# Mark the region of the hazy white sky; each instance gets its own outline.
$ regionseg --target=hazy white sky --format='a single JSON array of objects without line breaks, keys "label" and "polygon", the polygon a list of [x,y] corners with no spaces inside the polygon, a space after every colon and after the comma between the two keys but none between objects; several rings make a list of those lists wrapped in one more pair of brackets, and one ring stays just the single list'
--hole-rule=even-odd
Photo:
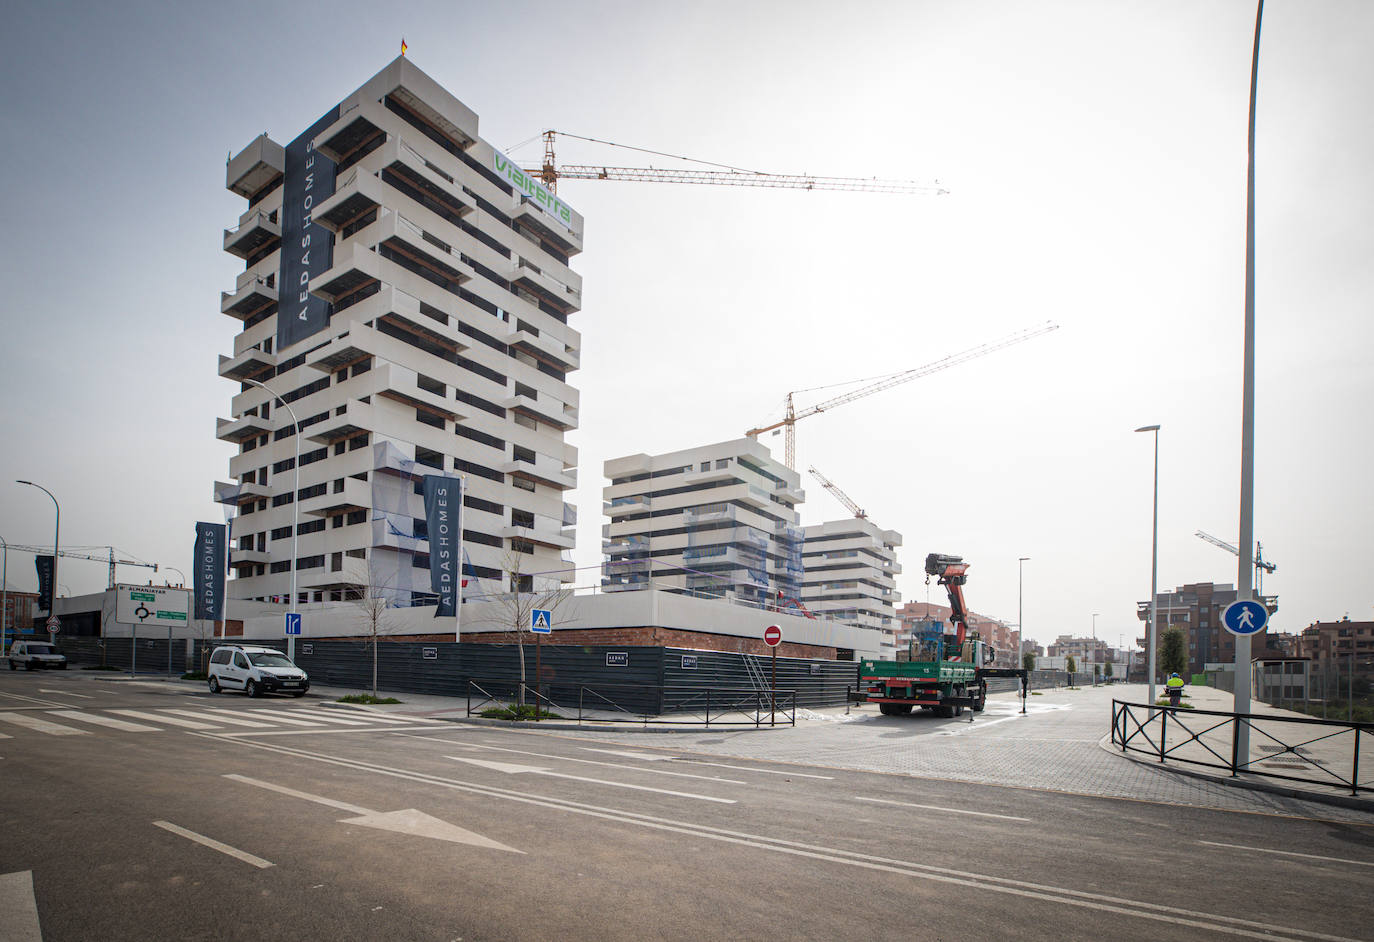
[{"label": "hazy white sky", "polygon": [[[51,541],[52,503],[14,478],[39,480],[63,501],[63,545],[113,544],[130,554],[188,570],[195,520],[222,520],[211,483],[226,476],[230,448],[213,437],[234,386],[216,375],[216,354],[230,352],[236,322],[217,311],[241,264],[220,248],[244,204],[224,189],[223,160],[264,130],[285,142],[387,63],[406,37],[412,60],[478,113],[482,137],[508,148],[548,127],[759,170],[940,180],[952,195],[930,197],[566,181],[559,194],[585,216],[583,369],[569,379],[583,390],[577,564],[599,562],[603,460],[724,440],[778,414],[786,391],[898,371],[1052,318],[1061,331],[798,424],[799,466],[815,465],[904,540],[904,596],[925,599],[920,562],[928,551],[962,554],[974,564],[967,595],[977,611],[1017,619],[1017,558],[1025,555],[1025,633],[1042,641],[1092,628],[1113,643],[1138,634],[1135,602],[1149,596],[1151,441],[1134,427],[1160,423],[1160,585],[1236,580],[1236,559],[1192,536],[1198,528],[1234,541],[1238,525],[1247,94],[1255,9],[1252,0],[792,3],[10,3],[0,49],[4,369],[0,371],[0,536],[15,544]],[[1362,0],[1269,0],[1261,50],[1258,141],[1258,347],[1256,533],[1279,568],[1264,586],[1281,597],[1277,628],[1296,631],[1317,619],[1374,617],[1374,556],[1369,467],[1374,460],[1372,283],[1374,6]],[[561,161],[665,166],[664,160],[567,142]],[[60,581],[76,593],[104,586],[104,566],[64,561]],[[807,524],[845,514],[808,476]],[[29,554],[10,554],[12,583],[36,584]],[[514,155],[537,163],[537,143]]]}]

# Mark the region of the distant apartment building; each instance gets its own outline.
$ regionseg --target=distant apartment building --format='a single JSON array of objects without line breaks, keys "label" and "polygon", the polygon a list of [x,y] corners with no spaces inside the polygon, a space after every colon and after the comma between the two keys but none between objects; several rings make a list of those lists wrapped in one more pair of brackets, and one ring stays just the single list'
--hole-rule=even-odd
[{"label": "distant apartment building", "polygon": [[1338,621],[1313,623],[1301,631],[1298,655],[1311,660],[1313,672],[1330,681],[1337,678],[1354,678],[1368,683],[1374,681],[1374,621],[1352,621],[1347,618]]},{"label": "distant apartment building", "polygon": [[802,560],[804,572],[801,599],[805,607],[813,613],[856,626],[884,633],[887,646],[895,645],[898,626],[894,609],[900,598],[894,579],[902,570],[896,559],[896,550],[902,543],[902,535],[896,531],[882,529],[868,519],[850,518],[805,527]]},{"label": "distant apartment building", "polygon": [[[1020,667],[1021,632],[1003,621],[971,611],[967,614],[969,629],[978,631],[982,637],[992,645],[996,654],[995,666]],[[903,649],[909,642],[913,634],[922,634],[931,623],[939,623],[946,631],[951,630],[949,620],[952,611],[949,606],[932,603],[910,601],[896,611],[900,626],[896,645]]]},{"label": "distant apartment building", "polygon": [[1066,658],[1072,656],[1078,669],[1085,673],[1092,673],[1094,664],[1099,665],[1098,673],[1105,674],[1104,665],[1114,661],[1115,655],[1114,651],[1105,641],[1095,638],[1085,638],[1061,635],[1047,647],[1047,658]]},{"label": "distant apartment building", "polygon": [[609,591],[633,590],[649,586],[702,596],[732,599],[793,612],[800,611],[803,536],[796,507],[805,499],[798,474],[772,458],[767,448],[754,439],[746,438],[654,456],[636,454],[606,461],[604,499],[609,522],[603,526],[603,588]]},{"label": "distant apartment building", "polygon": [[7,585],[3,607],[0,611],[0,635],[7,642],[15,637],[16,632],[23,634],[32,632],[35,612],[38,608],[38,593],[23,591]]},{"label": "distant apartment building", "polygon": [[[1171,625],[1185,629],[1188,637],[1189,669],[1191,673],[1203,673],[1207,663],[1232,663],[1235,656],[1235,636],[1226,630],[1221,619],[1223,609],[1237,598],[1237,589],[1231,584],[1196,583],[1187,584],[1156,596],[1155,604],[1156,644],[1161,644],[1164,631]],[[1251,643],[1252,656],[1257,656],[1268,647],[1267,629],[1252,636]],[[1150,602],[1137,602],[1139,620],[1148,625]],[[1262,600],[1270,613],[1277,611],[1277,596],[1267,596]],[[1146,653],[1149,649],[1147,639],[1143,636],[1136,642]]]},{"label": "distant apartment building", "polygon": [[568,266],[582,248],[583,219],[479,136],[477,115],[408,60],[398,58],[285,145],[263,134],[227,162],[226,186],[248,204],[235,227],[224,232],[224,249],[245,262],[233,290],[222,293],[220,310],[238,323],[231,356],[220,356],[219,375],[239,384],[216,436],[238,449],[215,497],[232,508],[230,598],[286,602],[294,568],[300,603],[339,600],[360,581],[380,587],[398,605],[423,604],[429,596],[429,552],[420,480],[429,473],[465,477],[462,529],[470,594],[504,590],[505,573],[517,567],[529,584],[571,581],[574,510],[563,498],[576,484],[577,451],[564,438],[578,424],[579,393],[568,378],[579,367],[581,339],[570,323],[581,304],[581,279]]}]

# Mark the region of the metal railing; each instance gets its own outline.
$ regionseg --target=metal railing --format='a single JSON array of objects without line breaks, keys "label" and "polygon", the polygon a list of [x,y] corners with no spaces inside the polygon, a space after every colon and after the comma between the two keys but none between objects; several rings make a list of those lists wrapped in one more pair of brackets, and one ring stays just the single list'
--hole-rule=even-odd
[{"label": "metal railing", "polygon": [[527,684],[516,681],[469,680],[467,687],[467,717],[489,708],[506,708],[521,702],[537,708],[531,722],[543,721],[542,712],[557,713],[559,719],[598,724],[721,726],[796,726],[797,690],[766,691],[735,687],[680,688],[645,685],[607,685]]},{"label": "metal railing", "polygon": [[[1160,763],[1171,761],[1225,770],[1235,777],[1241,772],[1268,778],[1349,789],[1352,795],[1374,791],[1374,786],[1360,783],[1361,740],[1374,733],[1374,724],[1248,713],[1242,714],[1112,700],[1112,744],[1123,750],[1157,758]],[[1239,733],[1243,723],[1253,734],[1249,737],[1261,755],[1239,756]],[[1257,763],[1277,763],[1309,774],[1297,775],[1260,767]],[[1337,741],[1342,735],[1350,737],[1348,773],[1345,756],[1346,745]]]}]

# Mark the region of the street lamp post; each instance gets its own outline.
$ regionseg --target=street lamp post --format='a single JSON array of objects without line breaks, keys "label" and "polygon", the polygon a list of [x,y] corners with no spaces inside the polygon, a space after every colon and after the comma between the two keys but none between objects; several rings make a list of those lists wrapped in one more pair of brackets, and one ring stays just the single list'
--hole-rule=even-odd
[{"label": "street lamp post", "polygon": [[1026,634],[1024,628],[1022,609],[1023,593],[1023,565],[1025,561],[1029,561],[1030,557],[1019,557],[1018,562],[1018,630],[1021,643],[1018,647],[1013,667],[1019,669],[1023,663],[1022,652],[1026,639]]},{"label": "street lamp post", "polygon": [[[288,612],[295,608],[297,593],[297,553],[299,502],[300,447],[300,428],[299,423],[290,405],[268,386],[256,380],[246,379],[242,381],[266,391],[286,408],[295,428],[295,455],[293,481],[293,510],[292,543],[290,566],[291,575],[290,584],[290,600],[288,606]],[[287,657],[294,661],[294,635],[287,635]]]},{"label": "street lamp post", "polygon": [[0,576],[0,655],[3,655],[7,648],[7,631],[9,619],[8,608],[7,557],[8,543],[0,536],[0,545],[3,545],[3,576]]},{"label": "street lamp post", "polygon": [[183,572],[177,568],[172,566],[164,566],[162,567],[173,572],[177,573],[181,580],[180,586],[185,587],[185,577]]},{"label": "street lamp post", "polygon": [[1153,706],[1156,696],[1156,612],[1157,590],[1158,524],[1158,443],[1160,424],[1138,427],[1135,432],[1154,432],[1154,464],[1152,544],[1151,590],[1146,641],[1147,642],[1148,702]]},{"label": "street lamp post", "polygon": [[1096,643],[1096,619],[1100,613],[1092,613],[1092,644],[1091,648],[1092,662],[1094,666],[1093,674],[1094,686],[1097,682],[1098,672],[1098,661]]},{"label": "street lamp post", "polygon": [[60,518],[60,505],[51,491],[41,485],[25,480],[17,480],[16,483],[29,486],[33,486],[43,491],[52,499],[55,507],[55,520],[54,543],[52,574],[52,598],[50,605],[49,618],[55,617],[57,592],[59,585],[57,580],[59,552]]}]

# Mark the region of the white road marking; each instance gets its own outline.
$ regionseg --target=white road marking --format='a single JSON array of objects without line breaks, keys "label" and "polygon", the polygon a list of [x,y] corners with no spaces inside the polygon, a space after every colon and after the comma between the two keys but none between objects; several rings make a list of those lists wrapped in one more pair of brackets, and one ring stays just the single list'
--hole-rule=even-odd
[{"label": "white road marking", "polygon": [[499,843],[476,833],[441,820],[414,809],[383,813],[244,776],[229,774],[225,778],[352,813],[356,817],[340,819],[339,823],[358,825],[522,854],[523,852]]},{"label": "white road marking", "polygon": [[1018,713],[997,719],[989,720],[985,719],[972,723],[965,722],[961,724],[961,728],[940,730],[939,734],[945,736],[954,736],[963,735],[1006,722],[1021,719],[1021,715]]},{"label": "white road marking", "polygon": [[615,787],[720,803],[736,803],[735,800],[697,794],[655,788],[627,783],[596,779],[554,772],[543,768],[493,762],[463,757],[450,756],[446,758],[510,774],[529,773],[570,780]]},{"label": "white road marking", "polygon": [[159,727],[133,723],[101,715],[96,713],[79,710],[63,710],[61,711],[48,711],[49,714],[80,722],[84,722],[130,732],[151,731],[161,731]]},{"label": "white road marking", "polygon": [[796,772],[789,770],[780,770],[750,767],[744,767],[721,763],[698,761],[694,759],[679,758],[674,761],[680,761],[685,764],[724,768],[741,771],[780,775],[790,777],[807,778],[823,780],[833,780],[832,776]]},{"label": "white road marking", "polygon": [[65,726],[20,713],[6,712],[0,712],[0,720],[51,735],[65,736],[70,735],[88,735],[90,731]]},{"label": "white road marking", "polygon": [[300,799],[322,804],[358,816],[365,816],[375,814],[370,809],[299,791],[283,786],[236,774],[225,774],[225,778],[245,784],[251,785]]},{"label": "white road marking", "polygon": [[240,860],[260,869],[264,869],[274,866],[271,862],[213,839],[165,821],[153,821],[153,825]]},{"label": "white road marking", "polygon": [[424,731],[429,729],[423,726],[409,727],[387,727],[339,728],[316,727],[307,729],[296,729],[274,730],[262,732],[258,731],[243,731],[223,732],[218,735],[239,738],[247,738],[260,737],[343,734],[386,732]]},{"label": "white road marking", "polygon": [[0,733],[0,739],[7,739],[14,738],[8,734]]},{"label": "white road marking", "polygon": [[322,712],[301,709],[294,711],[292,714],[325,723],[354,726],[362,726],[369,725],[369,720],[349,719],[328,715]]},{"label": "white road marking", "polygon": [[[749,784],[743,781],[727,779],[716,776],[703,776],[652,768],[638,768],[619,763],[614,763],[563,756],[530,752],[495,746],[466,743],[451,743],[468,748],[506,752],[521,755],[589,764],[622,769],[629,769],[649,774],[656,774],[741,785]],[[619,753],[634,758],[644,758],[633,753]]]},{"label": "white road marking", "polygon": [[1023,822],[1031,822],[1029,818],[982,812],[898,801],[856,796],[854,800],[889,805],[917,808],[945,813],[976,816]]},{"label": "white road marking", "polygon": [[282,716],[276,713],[272,713],[271,717],[274,722],[296,726],[309,727],[317,729],[321,728],[321,724],[312,720],[306,720],[290,718]]},{"label": "white road marking", "polygon": [[42,942],[42,934],[33,887],[32,871],[21,871],[0,875],[0,938],[12,942]]},{"label": "white road marking", "polygon": [[[325,754],[238,739],[244,746],[332,765],[484,796],[700,838],[871,870],[887,872],[970,889],[980,889],[1083,909],[1108,912],[1164,923],[1203,929],[1272,942],[1297,942],[1306,938],[1330,942],[1355,942],[1359,940],[1235,917],[1166,906],[1156,903],[922,864],[908,860],[889,859],[845,850],[805,844],[582,803],[562,798],[525,793],[408,770],[397,769]],[[214,734],[195,733],[215,740]]]},{"label": "white road marking", "polygon": [[41,706],[64,708],[72,707],[73,705],[41,698],[27,696],[16,694],[0,692],[0,697]]},{"label": "white road marking", "polygon": [[129,709],[110,709],[109,712],[141,719],[147,719],[166,724],[185,728],[198,730],[215,729],[214,725],[172,716],[161,713],[153,713]]},{"label": "white road marking", "polygon": [[656,754],[649,754],[626,750],[619,750],[590,747],[580,747],[587,751],[591,751],[611,755],[632,758],[647,761],[676,761],[679,757],[675,756]]},{"label": "white road marking", "polygon": [[[166,712],[187,716],[196,719],[213,721],[218,724],[225,723],[253,728],[267,729],[272,727],[268,724],[237,718],[237,711],[215,711],[211,710],[199,711],[180,709],[173,709]],[[229,715],[225,716],[218,715],[222,712]]]},{"label": "white road marking", "polygon": [[45,688],[38,688],[38,692],[43,693],[56,693],[61,695],[86,699],[94,699],[94,697],[60,690]]},{"label": "white road marking", "polygon": [[1349,859],[1262,848],[1249,846],[1199,840],[1197,843],[1210,846],[1236,849],[1316,860],[1370,867],[1374,867],[1374,861],[1364,861]]}]

